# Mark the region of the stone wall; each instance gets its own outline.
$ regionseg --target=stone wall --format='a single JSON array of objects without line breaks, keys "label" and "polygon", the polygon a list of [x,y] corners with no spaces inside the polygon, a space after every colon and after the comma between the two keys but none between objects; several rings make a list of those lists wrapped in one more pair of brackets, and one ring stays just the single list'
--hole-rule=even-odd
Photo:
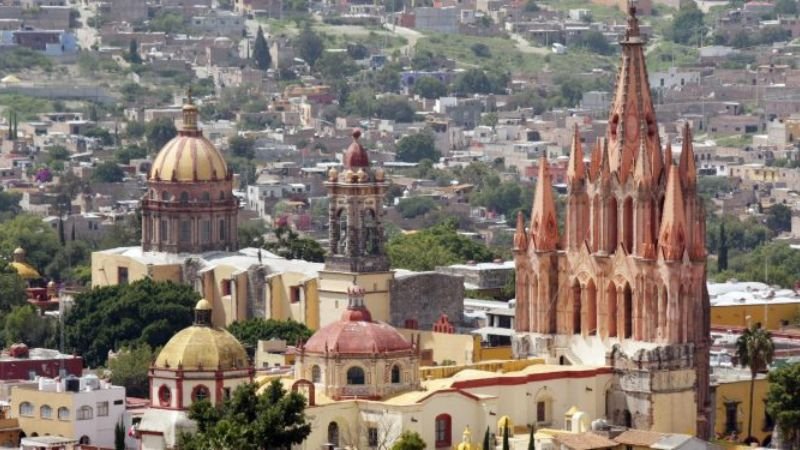
[{"label": "stone wall", "polygon": [[415,320],[419,330],[431,330],[434,323],[442,314],[446,314],[453,325],[457,326],[462,322],[464,292],[463,277],[433,272],[423,272],[406,275],[398,275],[390,284],[390,320],[392,325],[396,327],[405,327],[407,320]]}]

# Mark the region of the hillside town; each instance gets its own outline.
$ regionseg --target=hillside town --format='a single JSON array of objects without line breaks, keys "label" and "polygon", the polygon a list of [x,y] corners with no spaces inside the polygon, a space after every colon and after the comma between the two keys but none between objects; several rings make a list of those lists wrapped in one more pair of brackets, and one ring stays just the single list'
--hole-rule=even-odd
[{"label": "hillside town", "polygon": [[0,449],[47,450],[424,450],[677,450],[800,449],[800,4],[791,0],[0,0],[0,445]]}]

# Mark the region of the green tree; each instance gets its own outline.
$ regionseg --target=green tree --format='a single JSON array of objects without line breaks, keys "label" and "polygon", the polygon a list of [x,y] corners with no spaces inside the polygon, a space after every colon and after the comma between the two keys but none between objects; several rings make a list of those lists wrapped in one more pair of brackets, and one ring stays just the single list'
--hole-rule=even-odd
[{"label": "green tree", "polygon": [[132,159],[142,159],[147,157],[147,150],[144,148],[134,144],[133,144],[118,148],[114,153],[114,158],[117,163],[122,164],[129,164]]},{"label": "green tree", "polygon": [[375,89],[381,92],[398,92],[400,85],[400,71],[397,67],[390,65],[386,65],[375,74],[373,84]]},{"label": "green tree", "polygon": [[754,386],[756,375],[760,372],[767,371],[769,365],[772,361],[774,353],[774,345],[770,333],[759,324],[755,324],[745,330],[736,342],[736,355],[741,367],[749,367],[751,374],[749,412],[747,439],[752,439],[752,419],[754,396]]},{"label": "green tree", "polygon": [[412,91],[415,94],[427,99],[435,99],[447,95],[447,88],[445,84],[437,78],[427,76],[418,79],[414,84]]},{"label": "green tree", "polygon": [[377,100],[375,105],[376,109],[375,113],[378,118],[396,121],[406,123],[414,121],[415,115],[415,110],[406,97],[398,95],[384,95]]},{"label": "green tree", "polygon": [[11,267],[5,264],[0,264],[0,316],[5,313],[18,306],[25,304],[27,296],[26,291],[27,284]]},{"label": "green tree", "polygon": [[238,136],[233,137],[229,138],[228,142],[230,151],[233,156],[249,159],[253,159],[255,156],[255,139]]},{"label": "green tree", "polygon": [[435,148],[435,141],[433,133],[427,129],[426,131],[402,137],[398,142],[396,148],[396,156],[397,160],[407,162],[419,162],[424,159],[436,161],[441,155],[439,151]]},{"label": "green tree", "polygon": [[252,57],[255,67],[263,71],[265,71],[269,69],[271,65],[271,58],[268,44],[261,26],[259,26],[254,44]]},{"label": "green tree", "polygon": [[263,247],[265,240],[265,236],[268,231],[266,226],[263,220],[249,220],[247,221],[240,221],[238,225],[238,242],[244,247]]},{"label": "green tree", "polygon": [[800,363],[795,363],[770,371],[768,375],[769,387],[766,399],[767,412],[775,419],[776,425],[780,430],[782,439],[785,444],[784,448],[795,450],[800,449],[800,394]]},{"label": "green tree", "polygon": [[114,161],[105,161],[96,166],[92,174],[92,181],[100,183],[114,183],[124,181],[125,173],[121,167]]},{"label": "green tree", "polygon": [[297,233],[287,226],[281,226],[274,229],[275,240],[270,242],[265,243],[264,248],[278,255],[287,259],[298,259],[313,262],[320,262],[324,261],[325,253],[324,248],[316,241],[312,239],[300,237]]},{"label": "green tree", "polygon": [[60,145],[54,145],[47,148],[47,157],[48,163],[55,161],[65,161],[69,159],[70,154],[69,150],[65,147]]},{"label": "green tree", "polygon": [[400,234],[392,238],[387,245],[387,252],[393,267],[417,271],[434,271],[435,267],[472,261],[485,262],[494,260],[494,254],[484,245],[468,237],[458,234],[456,219],[450,218],[438,225],[409,234]]},{"label": "green tree", "polygon": [[375,93],[371,88],[363,87],[352,91],[347,94],[346,101],[344,109],[349,113],[367,117],[371,117],[375,114],[377,107],[377,103],[375,99]]},{"label": "green tree", "polygon": [[537,3],[536,0],[527,0],[524,6],[524,11],[530,13],[537,12],[541,9],[540,8]]},{"label": "green tree", "polygon": [[35,268],[39,270],[47,266],[62,248],[55,230],[50,225],[43,222],[39,216],[24,213],[4,222],[0,228],[0,254],[9,259],[16,248],[21,247],[26,251],[26,261]]},{"label": "green tree", "polygon": [[679,10],[674,17],[671,26],[667,31],[667,36],[673,41],[680,44],[697,46],[704,31],[704,18],[703,13],[694,2],[687,2],[682,4]]},{"label": "green tree", "polygon": [[474,55],[481,58],[487,58],[491,57],[491,50],[486,44],[477,42],[471,45],[470,48]]},{"label": "green tree", "polygon": [[320,36],[313,31],[310,26],[306,25],[294,42],[294,47],[298,56],[308,64],[313,67],[321,56],[324,50],[324,44]]},{"label": "green tree", "polygon": [[183,15],[179,13],[165,10],[162,10],[155,15],[149,22],[149,30],[153,32],[161,32],[175,34],[184,33],[186,30],[186,26],[184,20]]},{"label": "green tree", "polygon": [[106,359],[108,350],[137,345],[146,344],[153,348],[162,347],[174,334],[193,323],[193,309],[200,296],[190,286],[168,282],[157,282],[146,278],[129,284],[99,287],[81,293],[76,296],[74,306],[65,318],[65,335],[68,349],[82,355],[88,366],[93,367],[103,363]]},{"label": "green tree", "polygon": [[510,450],[509,439],[509,429],[508,422],[506,422],[506,426],[503,427],[503,429],[502,450]]},{"label": "green tree", "polygon": [[139,53],[138,48],[138,44],[136,40],[132,39],[129,44],[129,50],[127,56],[127,61],[133,64],[142,64],[142,59]]},{"label": "green tree", "polygon": [[796,0],[776,0],[774,11],[776,15],[789,15],[793,16],[798,14],[798,6]]},{"label": "green tree", "polygon": [[267,385],[263,393],[258,394],[258,384],[249,383],[238,386],[234,392],[231,399],[224,402],[220,408],[216,409],[206,400],[193,403],[188,416],[197,423],[198,429],[195,434],[181,434],[179,447],[186,450],[203,450],[232,449],[253,450],[284,449],[302,443],[312,430],[304,412],[306,400],[300,392],[286,392],[280,381],[276,379]]},{"label": "green tree", "polygon": [[486,94],[495,93],[505,93],[505,90],[510,80],[509,74],[492,71],[486,71],[482,69],[473,68],[465,71],[458,75],[453,84],[453,91],[458,95]]},{"label": "green tree", "polygon": [[530,425],[529,428],[530,428],[529,437],[528,450],[535,450],[535,432],[536,428],[535,425]]},{"label": "green tree", "polygon": [[126,450],[125,437],[126,439],[126,431],[122,419],[115,425],[114,434],[114,450]]},{"label": "green tree", "polygon": [[400,436],[392,445],[391,450],[424,450],[427,446],[427,445],[420,435],[416,431],[405,430]]},{"label": "green tree", "polygon": [[160,117],[148,123],[147,122],[145,134],[148,145],[151,151],[156,152],[160,150],[164,145],[177,135],[177,129],[172,119],[165,117]]},{"label": "green tree", "polygon": [[291,345],[295,345],[300,341],[309,339],[313,333],[306,325],[292,320],[282,320],[270,319],[255,318],[242,321],[236,321],[230,324],[227,329],[232,334],[246,347],[250,349],[256,348],[259,340],[281,339],[286,341]]},{"label": "green tree", "polygon": [[146,398],[149,398],[149,369],[156,356],[150,346],[145,343],[142,343],[135,346],[122,348],[114,357],[108,360],[108,367],[111,372],[110,380],[112,384],[126,387],[126,396]]},{"label": "green tree", "polygon": [[395,208],[403,218],[410,219],[426,214],[430,211],[435,210],[437,206],[435,201],[429,197],[424,197],[419,197],[401,198]]},{"label": "green tree", "polygon": [[332,80],[344,79],[358,72],[358,66],[352,58],[346,54],[329,52],[325,52],[317,60],[313,68],[319,72],[323,79],[334,81]]},{"label": "green tree", "polygon": [[482,450],[494,450],[493,446],[490,446],[490,430],[488,426],[487,427],[485,431],[483,441]]},{"label": "green tree", "polygon": [[720,222],[719,229],[719,241],[717,247],[717,263],[718,271],[721,272],[727,270],[728,264],[728,249],[727,238],[725,230],[725,226],[724,222]]},{"label": "green tree", "polygon": [[792,213],[790,208],[783,204],[776,204],[767,209],[766,226],[776,234],[786,231],[791,231],[791,217]]},{"label": "green tree", "polygon": [[589,52],[605,55],[610,55],[615,52],[615,48],[611,45],[601,31],[589,30],[579,35],[575,43],[576,46],[586,48]]},{"label": "green tree", "polygon": [[13,308],[4,318],[3,337],[6,345],[10,345],[14,343],[24,343],[31,347],[50,347],[56,342],[55,337],[56,332],[55,321],[47,317],[39,316],[35,307],[29,304],[25,304]]}]

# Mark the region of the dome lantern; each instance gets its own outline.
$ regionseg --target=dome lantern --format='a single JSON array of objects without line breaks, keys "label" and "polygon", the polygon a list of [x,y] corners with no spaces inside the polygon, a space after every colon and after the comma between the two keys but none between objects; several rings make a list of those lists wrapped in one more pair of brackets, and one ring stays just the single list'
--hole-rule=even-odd
[{"label": "dome lantern", "polygon": [[212,306],[210,302],[205,299],[200,299],[197,303],[195,307],[195,325],[200,326],[211,326],[211,322]]},{"label": "dome lantern", "polygon": [[191,89],[190,87],[187,91],[186,102],[183,106],[182,110],[183,116],[183,124],[179,134],[183,135],[189,135],[196,136],[199,131],[198,124],[198,110],[193,101]]}]

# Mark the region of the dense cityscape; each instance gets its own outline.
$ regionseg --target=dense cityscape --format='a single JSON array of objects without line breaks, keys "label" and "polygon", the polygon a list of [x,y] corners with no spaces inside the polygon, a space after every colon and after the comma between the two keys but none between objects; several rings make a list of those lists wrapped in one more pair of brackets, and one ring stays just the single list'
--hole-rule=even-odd
[{"label": "dense cityscape", "polygon": [[800,450],[800,7],[792,0],[0,0],[0,402],[0,449],[45,450],[728,450],[763,448]]}]

